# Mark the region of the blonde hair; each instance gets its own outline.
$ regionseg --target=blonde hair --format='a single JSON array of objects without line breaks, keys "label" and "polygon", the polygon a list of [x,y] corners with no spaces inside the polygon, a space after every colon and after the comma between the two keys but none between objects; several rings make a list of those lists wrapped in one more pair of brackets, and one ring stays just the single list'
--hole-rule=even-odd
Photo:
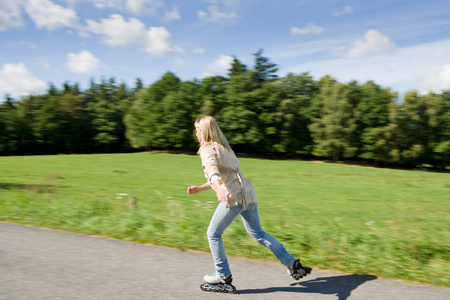
[{"label": "blonde hair", "polygon": [[232,152],[232,150],[228,143],[228,141],[220,129],[215,119],[211,116],[200,117],[195,123],[195,126],[199,128],[201,132],[202,139],[201,140],[200,146],[204,146],[211,143],[216,143],[228,152]]}]

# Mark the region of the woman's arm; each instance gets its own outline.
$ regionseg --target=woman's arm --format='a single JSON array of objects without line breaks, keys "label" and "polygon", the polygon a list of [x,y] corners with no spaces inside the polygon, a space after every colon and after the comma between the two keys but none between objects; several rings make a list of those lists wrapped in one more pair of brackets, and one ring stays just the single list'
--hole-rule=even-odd
[{"label": "woman's arm", "polygon": [[[222,187],[220,183],[220,180],[216,179],[218,180],[214,180],[214,186],[216,191],[216,195],[218,199],[219,202],[226,202],[228,197],[228,192],[225,191]],[[188,195],[196,194],[207,190],[212,188],[208,182],[200,186],[192,186],[188,187],[187,192]]]},{"label": "woman's arm", "polygon": [[196,194],[206,190],[211,189],[211,187],[209,183],[206,183],[200,186],[192,186],[188,187],[187,192],[188,195]]}]

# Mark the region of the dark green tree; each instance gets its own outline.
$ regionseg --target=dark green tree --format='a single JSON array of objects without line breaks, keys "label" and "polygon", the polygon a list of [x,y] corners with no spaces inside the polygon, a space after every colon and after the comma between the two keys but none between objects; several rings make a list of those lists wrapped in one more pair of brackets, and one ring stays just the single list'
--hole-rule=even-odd
[{"label": "dark green tree", "polygon": [[32,124],[33,133],[38,144],[38,148],[40,152],[49,154],[64,153],[68,150],[65,146],[69,125],[66,118],[66,114],[60,104],[60,95],[53,95],[49,94],[38,97],[35,99],[43,104],[37,109],[33,111],[34,116],[33,117],[34,120]]},{"label": "dark green tree", "polygon": [[270,59],[262,55],[264,49],[260,49],[259,51],[254,54],[255,58],[255,63],[253,71],[253,79],[260,85],[266,82],[271,82],[278,79],[278,75],[275,73],[279,70],[276,64],[270,61]]},{"label": "dark green tree", "polygon": [[248,70],[246,65],[241,63],[235,56],[233,56],[233,60],[231,64],[231,67],[228,72],[228,76],[231,77],[232,77],[244,74],[248,72],[250,70]]},{"label": "dark green tree", "polygon": [[[446,153],[445,146],[445,138],[443,138],[448,130],[445,125],[448,114],[443,96],[432,94],[424,96],[418,95],[416,91],[405,93],[405,97],[403,102],[395,106],[391,105],[391,110],[389,118],[389,122],[385,127],[379,128],[374,131],[377,139],[376,148],[380,154],[379,160],[390,163],[404,165],[412,167],[425,163],[436,165],[440,165],[439,159],[445,158]],[[436,155],[436,150],[443,150],[443,156]]]},{"label": "dark green tree", "polygon": [[144,86],[143,81],[139,78],[138,77],[135,81],[135,87],[133,89],[133,94],[135,94],[139,92],[140,90],[144,88]]},{"label": "dark green tree", "polygon": [[228,79],[222,76],[210,76],[203,79],[200,84],[199,96],[200,102],[200,111],[198,112],[198,116],[202,116],[213,115],[217,112],[221,110],[226,104],[225,92],[228,83]]},{"label": "dark green tree", "polygon": [[374,129],[386,126],[389,121],[389,106],[396,98],[396,94],[391,92],[389,89],[383,89],[373,81],[369,81],[363,85],[359,85],[355,82],[351,82],[349,85],[350,91],[350,99],[352,106],[352,111],[356,121],[356,129],[354,133],[352,143],[358,150],[358,157],[365,159],[374,160],[376,157],[375,148],[376,138],[374,135]]},{"label": "dark green tree", "polygon": [[353,118],[349,95],[349,90],[346,86],[327,77],[321,82],[321,89],[317,96],[322,104],[322,107],[318,117],[314,118],[309,128],[314,139],[315,147],[315,154],[324,157],[331,157],[335,162],[342,157],[351,157],[355,150],[351,145],[352,134],[355,129],[355,119]]},{"label": "dark green tree", "polygon": [[196,144],[192,134],[194,129],[194,123],[196,119],[196,114],[192,112],[198,112],[197,97],[196,97],[198,85],[193,82],[181,82],[178,90],[170,92],[162,99],[161,103],[163,115],[166,116],[161,122],[158,132],[159,142],[158,147],[167,149],[194,148],[195,144]]},{"label": "dark green tree", "polygon": [[123,123],[124,110],[128,107],[128,94],[123,90],[127,86],[117,87],[114,78],[110,78],[107,82],[104,78],[98,86],[92,82],[91,87],[86,94],[87,108],[91,125],[91,130],[96,151],[107,152],[118,152],[122,151],[126,148],[125,141],[125,126]]},{"label": "dark green tree", "polygon": [[59,105],[62,111],[62,117],[64,121],[65,128],[62,128],[62,133],[64,136],[64,152],[69,153],[86,153],[91,152],[93,144],[91,135],[89,119],[84,98],[72,90],[69,90],[59,97]]},{"label": "dark green tree", "polygon": [[438,142],[434,145],[433,152],[433,166],[443,169],[450,165],[450,90],[448,91],[444,91],[441,96],[442,104],[442,112],[438,116],[439,131],[438,132]]},{"label": "dark green tree", "polygon": [[215,114],[231,145],[238,151],[243,151],[247,152],[257,148],[256,145],[263,139],[263,135],[260,131],[257,109],[259,99],[254,91],[259,87],[258,82],[254,81],[252,72],[232,77],[226,87],[224,98],[226,104]]},{"label": "dark green tree", "polygon": [[6,98],[4,103],[0,104],[0,154],[14,154],[20,150],[20,128],[22,124],[20,117],[18,113],[16,104],[13,98],[6,94]]},{"label": "dark green tree", "polygon": [[289,73],[286,77],[281,79],[283,94],[283,99],[277,109],[277,119],[280,124],[280,142],[279,151],[284,152],[307,154],[311,154],[313,146],[313,142],[312,137],[308,128],[311,123],[312,118],[311,105],[311,101],[317,92],[318,88],[310,73],[304,73],[300,75]]},{"label": "dark green tree", "polygon": [[161,130],[161,126],[169,116],[164,114],[164,106],[161,101],[169,94],[178,90],[181,80],[172,73],[168,71],[162,78],[146,89],[140,91],[125,117],[126,131],[126,135],[130,142],[132,147],[139,148],[150,149],[150,147],[167,147],[166,138],[163,131]]}]

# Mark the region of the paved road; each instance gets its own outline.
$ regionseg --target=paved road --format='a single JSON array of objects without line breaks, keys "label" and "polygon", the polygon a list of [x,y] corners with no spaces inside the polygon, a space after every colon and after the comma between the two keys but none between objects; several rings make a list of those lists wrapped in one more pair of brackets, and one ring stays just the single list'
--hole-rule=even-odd
[{"label": "paved road", "polygon": [[212,260],[209,253],[194,252],[132,243],[63,232],[4,223],[0,223],[0,300],[31,300],[80,299],[84,300],[175,299],[335,299],[343,300],[348,299],[400,299],[436,300],[450,299],[450,289],[437,288],[423,285],[352,275],[313,270],[313,274],[298,282],[286,275],[284,267],[279,264],[262,262],[235,258],[230,258],[234,281],[238,291],[236,295],[205,293],[199,289],[202,276],[212,270]]}]

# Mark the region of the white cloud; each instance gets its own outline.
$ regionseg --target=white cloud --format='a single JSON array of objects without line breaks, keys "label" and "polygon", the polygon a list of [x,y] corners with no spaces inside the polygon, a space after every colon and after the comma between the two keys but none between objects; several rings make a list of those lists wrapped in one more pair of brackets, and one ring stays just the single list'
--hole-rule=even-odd
[{"label": "white cloud", "polygon": [[183,50],[169,41],[171,35],[165,27],[150,27],[146,29],[145,24],[135,18],[130,18],[128,22],[120,15],[115,15],[111,15],[109,19],[101,19],[101,22],[96,22],[92,20],[87,20],[87,30],[89,31],[103,36],[103,42],[112,46],[127,46],[132,45],[141,46],[146,52],[157,55],[173,54],[174,53],[183,52]]},{"label": "white cloud", "polygon": [[24,96],[32,94],[37,94],[44,93],[47,87],[46,83],[39,79],[33,76],[27,69],[24,63],[18,63],[16,64],[5,64],[0,71],[0,93],[8,94],[12,97],[17,97]]},{"label": "white cloud", "polygon": [[126,7],[128,11],[137,14],[139,14],[143,12],[152,13],[152,14],[156,13],[157,8],[163,7],[165,6],[163,1],[157,0],[126,0]]},{"label": "white cloud", "polygon": [[314,24],[310,24],[312,23],[308,24],[303,28],[292,27],[290,30],[291,34],[294,35],[316,34],[320,34],[323,32],[323,28]]},{"label": "white cloud", "polygon": [[222,12],[220,11],[218,6],[213,6],[213,5],[207,7],[207,12],[203,11],[198,11],[198,17],[200,20],[212,22],[230,21],[234,21],[237,17],[237,14],[233,12]]},{"label": "white cloud", "polygon": [[[345,42],[343,37],[334,37],[327,39],[320,39],[308,42],[294,43],[276,45],[274,50],[270,52],[270,57],[275,61],[287,59],[293,59],[297,57],[308,55],[325,55],[330,52],[330,49],[334,49]],[[353,40],[349,39],[348,41],[349,43]]]},{"label": "white cloud", "polygon": [[209,72],[205,72],[198,77],[201,79],[203,79],[209,77],[215,76],[213,73]]},{"label": "white cloud", "polygon": [[49,63],[47,63],[44,59],[38,58],[36,58],[35,61],[35,65],[40,67],[46,70],[50,70],[51,67]]},{"label": "white cloud", "polygon": [[178,8],[176,6],[172,6],[172,10],[167,11],[165,14],[165,20],[168,21],[172,20],[181,19]]},{"label": "white cloud", "polygon": [[445,90],[450,90],[450,64],[445,64],[438,69],[433,71],[425,78],[421,82],[418,87],[419,93],[425,94],[431,91],[438,93],[440,93]]},{"label": "white cloud", "polygon": [[92,20],[87,20],[87,30],[89,31],[103,36],[103,42],[112,46],[125,46],[142,44],[145,39],[146,31],[144,23],[135,18],[130,18],[128,22],[120,15],[114,14],[108,19],[101,19],[100,23]]},{"label": "white cloud", "polygon": [[93,0],[94,4],[95,7],[101,9],[111,8],[116,9],[121,9],[122,5],[122,0]]},{"label": "white cloud", "polygon": [[22,10],[21,5],[23,1],[8,1],[0,1],[0,30],[5,30],[10,27],[20,26],[23,24],[22,15]]},{"label": "white cloud", "polygon": [[96,58],[93,54],[86,50],[82,50],[79,54],[69,53],[67,56],[67,66],[70,71],[74,73],[81,74],[86,74],[93,73],[99,70],[99,69],[106,68],[101,62],[100,60]]},{"label": "white cloud", "polygon": [[446,83],[448,79],[448,65],[450,65],[450,39],[435,42],[422,44],[408,47],[398,48],[394,53],[381,53],[368,57],[363,60],[357,60],[350,58],[339,58],[327,60],[311,62],[283,68],[285,72],[301,73],[309,70],[316,78],[320,78],[326,75],[330,75],[342,82],[347,82],[354,80],[361,82],[372,80],[385,87],[390,87],[395,91],[402,93],[410,90],[417,89],[424,93],[428,91],[440,88],[443,89],[450,88],[450,84]]},{"label": "white cloud", "polygon": [[351,58],[364,58],[375,53],[384,53],[393,51],[395,48],[390,39],[376,30],[372,29],[366,32],[363,39],[359,39],[353,42],[350,46],[338,47],[334,52],[335,55]]},{"label": "white cloud", "polygon": [[147,33],[147,38],[145,48],[146,51],[152,54],[159,55],[171,54],[184,51],[178,46],[172,44],[169,42],[170,34],[165,27],[150,27]]},{"label": "white cloud", "polygon": [[339,16],[351,13],[353,12],[353,8],[349,6],[344,6],[341,10],[337,11],[336,11],[332,14],[335,16]]},{"label": "white cloud", "polygon": [[205,50],[202,48],[197,47],[193,49],[192,52],[193,53],[205,53]]},{"label": "white cloud", "polygon": [[198,18],[201,20],[205,20],[207,18],[208,14],[206,12],[202,11],[198,11],[197,14],[198,14]]},{"label": "white cloud", "polygon": [[182,58],[177,57],[176,59],[175,57],[175,63],[178,65],[182,65],[186,64],[186,60]]},{"label": "white cloud", "polygon": [[144,14],[142,13],[151,14],[155,14],[158,8],[162,8],[165,7],[164,1],[160,0],[91,0],[96,8],[101,9],[113,9],[121,11],[126,10],[131,13],[136,14]]},{"label": "white cloud", "polygon": [[29,0],[27,4],[24,7],[30,18],[34,21],[38,28],[45,28],[51,30],[55,29],[59,27],[70,27],[74,26],[76,21],[78,18],[76,11],[58,5],[51,1],[47,0]]},{"label": "white cloud", "polygon": [[222,74],[229,70],[233,61],[234,58],[232,56],[224,55],[220,55],[217,59],[213,59],[213,63],[208,65],[205,67],[206,71],[202,77],[212,76],[212,74]]},{"label": "white cloud", "polygon": [[8,41],[7,46],[12,47],[23,47],[21,46],[29,47],[31,49],[35,49],[36,47],[36,46],[33,42],[25,41],[20,41],[16,42],[9,42]]},{"label": "white cloud", "polygon": [[126,2],[126,6],[129,11],[134,13],[138,13],[140,12],[144,9],[145,5],[145,0],[127,0]]}]

